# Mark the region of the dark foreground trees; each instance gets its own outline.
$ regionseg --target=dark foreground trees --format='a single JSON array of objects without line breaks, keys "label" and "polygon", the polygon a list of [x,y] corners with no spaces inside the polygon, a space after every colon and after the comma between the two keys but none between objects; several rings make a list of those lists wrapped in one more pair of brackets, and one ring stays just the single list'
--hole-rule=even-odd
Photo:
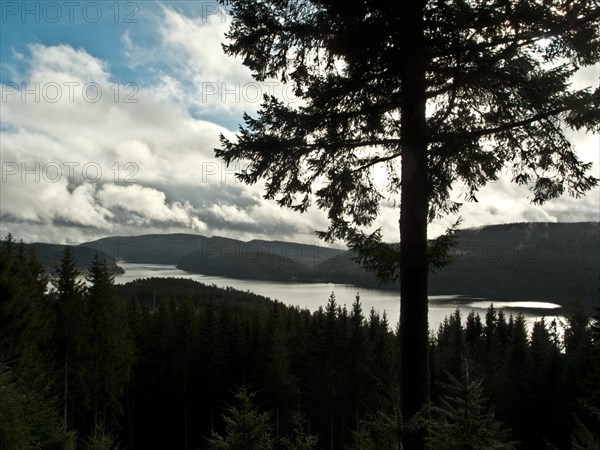
[{"label": "dark foreground trees", "polygon": [[[397,434],[420,424],[428,429],[436,449],[452,448],[465,436],[473,447],[502,447],[519,440],[518,448],[547,448],[548,443],[558,448],[594,448],[600,435],[597,407],[599,395],[599,315],[591,320],[583,310],[569,316],[563,338],[559,327],[545,320],[529,328],[521,317],[507,316],[490,307],[483,320],[473,312],[465,320],[457,310],[429,339],[432,386],[432,422],[423,414],[413,423],[404,422],[398,409],[397,334],[392,332],[384,316],[372,311],[364,316],[358,298],[349,310],[331,297],[325,307],[312,313],[245,292],[219,289],[188,280],[164,279],[141,280],[112,288],[99,263],[93,271],[101,289],[83,288],[87,315],[92,319],[92,299],[105,299],[111,291],[121,305],[127,305],[128,323],[120,322],[118,307],[110,316],[125,329],[130,329],[135,351],[131,381],[120,386],[107,382],[106,377],[123,378],[114,363],[123,360],[125,345],[107,344],[108,336],[81,345],[87,352],[71,352],[69,362],[67,419],[64,423],[64,352],[59,343],[51,344],[47,336],[64,336],[64,320],[57,311],[58,293],[24,287],[44,284],[45,277],[36,270],[35,257],[21,253],[14,241],[0,244],[0,310],[4,324],[13,324],[0,329],[0,448],[95,448],[105,445],[147,450],[207,448],[211,436],[222,436],[225,443],[234,442],[247,425],[261,438],[287,449],[397,449]],[[112,360],[98,365],[93,351],[100,342]],[[236,386],[248,386],[243,399],[235,399]],[[104,324],[115,340],[126,335]],[[19,318],[24,314],[31,319],[25,327]]]},{"label": "dark foreground trees", "polygon": [[[273,77],[289,84],[300,101],[295,103],[266,96],[256,119],[244,115],[245,125],[234,142],[222,137],[222,147],[215,152],[228,163],[238,161],[248,165],[238,176],[248,184],[266,180],[265,196],[297,211],[304,211],[313,203],[328,213],[331,227],[320,235],[327,240],[342,239],[374,265],[383,268],[387,278],[401,278],[401,384],[403,413],[408,420],[428,401],[427,330],[427,268],[436,262],[428,260],[427,225],[433,217],[457,211],[460,205],[451,195],[454,184],[463,184],[465,200],[475,200],[477,190],[508,167],[515,182],[531,187],[533,202],[540,203],[567,193],[579,197],[598,183],[586,173],[591,166],[579,160],[563,128],[599,130],[600,89],[574,90],[569,82],[578,67],[595,64],[600,58],[600,14],[597,2],[552,0],[543,2],[469,1],[364,1],[330,2],[318,0],[223,0],[232,17],[227,54],[240,56],[259,82]],[[381,199],[400,199],[400,252],[381,244],[380,232],[365,234],[376,226]],[[405,448],[423,448],[423,434],[404,438]],[[373,176],[376,166],[388,172],[385,186],[379,186]]]},{"label": "dark foreground trees", "polygon": [[121,430],[122,396],[128,380],[133,359],[133,350],[123,301],[117,297],[111,274],[105,263],[96,259],[89,270],[88,285],[84,285],[75,266],[71,251],[67,248],[52,284],[54,289],[49,289],[48,276],[34,254],[25,251],[24,245],[15,243],[10,236],[0,243],[0,363],[0,448],[49,448],[64,449],[93,447],[93,442],[107,441]]}]

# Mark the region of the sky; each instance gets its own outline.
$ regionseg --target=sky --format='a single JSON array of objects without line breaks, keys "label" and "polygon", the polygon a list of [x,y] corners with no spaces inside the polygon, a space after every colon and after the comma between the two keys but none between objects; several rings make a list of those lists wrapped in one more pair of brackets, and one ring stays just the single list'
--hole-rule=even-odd
[{"label": "sky", "polygon": [[[319,244],[315,231],[327,229],[326,213],[313,208],[303,214],[284,209],[263,198],[262,184],[246,186],[235,179],[235,166],[229,168],[213,154],[221,133],[233,139],[244,112],[256,113],[263,93],[273,93],[286,102],[296,102],[288,86],[276,82],[256,83],[240,60],[226,56],[221,47],[231,19],[216,1],[18,1],[2,0],[0,27],[0,157],[3,171],[0,187],[0,234],[31,242],[77,243],[112,235],[182,232],[242,239],[276,239]],[[596,189],[580,200],[565,196],[538,207],[530,203],[531,195],[527,188],[514,185],[507,174],[480,191],[478,203],[465,204],[460,212],[463,227],[515,222],[600,221],[600,189]],[[592,174],[600,178],[600,136],[582,133],[570,133],[581,160],[594,162]],[[398,209],[385,202],[376,226],[381,227],[386,241],[398,241]],[[597,86],[600,74],[597,66],[582,70],[575,81],[575,87]],[[431,224],[430,234],[435,237],[458,218],[450,215]]]}]

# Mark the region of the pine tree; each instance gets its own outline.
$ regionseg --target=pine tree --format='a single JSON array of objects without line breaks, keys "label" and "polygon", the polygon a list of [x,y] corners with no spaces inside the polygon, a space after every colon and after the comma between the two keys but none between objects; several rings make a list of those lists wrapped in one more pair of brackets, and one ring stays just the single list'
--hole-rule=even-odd
[{"label": "pine tree", "polygon": [[[313,204],[327,212],[331,226],[319,236],[327,240],[342,239],[384,280],[400,279],[401,313],[400,365],[405,417],[416,415],[428,401],[428,272],[437,265],[428,252],[427,230],[430,219],[458,211],[460,205],[451,195],[456,183],[463,183],[465,200],[475,200],[478,190],[510,167],[515,183],[531,186],[533,203],[542,203],[566,193],[579,197],[597,185],[598,180],[588,174],[592,164],[580,161],[563,128],[599,130],[600,89],[574,90],[569,84],[578,67],[595,64],[600,58],[600,17],[593,1],[571,2],[560,0],[515,3],[503,0],[459,2],[433,2],[424,0],[397,2],[362,1],[326,2],[315,0],[224,1],[233,17],[225,52],[240,57],[259,82],[273,77],[291,85],[299,103],[266,96],[256,119],[247,115],[235,141],[222,136],[217,155],[228,163],[239,161],[249,162],[238,178],[251,185],[265,178],[265,197],[297,211],[305,211]],[[393,198],[400,211],[400,246],[383,244],[379,219],[382,199]],[[424,435],[406,437],[404,444],[408,449],[422,449]],[[374,166],[388,172],[387,183],[377,183]]]},{"label": "pine tree", "polygon": [[449,383],[444,384],[446,392],[440,399],[440,406],[432,406],[432,418],[429,425],[429,432],[428,443],[432,449],[441,450],[486,450],[515,449],[515,444],[509,440],[510,434],[494,416],[494,409],[486,404],[483,394],[482,383],[471,378],[468,364],[464,361],[459,379],[448,373]]},{"label": "pine tree", "polygon": [[519,314],[515,319],[511,314],[507,327],[509,335],[509,339],[501,375],[499,379],[499,405],[502,410],[502,418],[508,422],[510,419],[510,424],[514,430],[516,437],[521,438],[528,434],[530,416],[528,412],[529,400],[529,382],[531,375],[531,356],[529,346],[527,327],[523,316]]},{"label": "pine tree", "polygon": [[105,261],[101,261],[96,254],[89,269],[87,279],[89,283],[86,295],[91,326],[89,346],[90,356],[88,395],[88,406],[91,414],[89,427],[90,431],[102,422],[110,428],[118,423],[117,419],[123,414],[120,401],[130,377],[133,360],[133,347],[128,326],[125,304],[117,297],[114,286],[114,279]]},{"label": "pine tree", "polygon": [[10,450],[51,449],[62,450],[75,450],[75,433],[66,430],[54,402],[47,399],[39,392],[30,390],[19,384],[10,368],[0,362],[0,448]]},{"label": "pine tree", "polygon": [[297,412],[292,416],[291,423],[292,421],[293,432],[291,436],[286,436],[280,440],[280,445],[283,450],[315,450],[318,441],[318,437],[306,431],[304,414]]},{"label": "pine tree", "polygon": [[178,387],[177,393],[183,406],[183,441],[183,449],[188,450],[190,447],[190,440],[191,426],[190,413],[194,386],[192,374],[194,373],[195,365],[194,357],[197,353],[197,330],[196,315],[190,298],[178,303],[175,320],[176,327],[174,365],[176,380]]},{"label": "pine tree", "polygon": [[582,401],[580,405],[581,414],[585,414],[587,419],[585,422],[578,414],[575,418],[575,429],[572,438],[572,450],[596,450],[600,448],[600,408],[588,402]]},{"label": "pine tree", "polygon": [[169,424],[174,413],[172,405],[175,395],[174,363],[176,334],[175,314],[176,314],[175,302],[166,297],[158,298],[158,306],[151,315],[151,320],[147,345],[147,362],[150,369],[150,382],[148,386],[154,396],[153,408],[159,412],[158,417],[154,417],[158,424],[157,433],[161,438],[157,439],[159,448],[167,448],[169,443],[167,430],[170,428]]},{"label": "pine tree", "polygon": [[567,316],[567,322],[564,333],[565,353],[565,374],[569,390],[569,394],[572,399],[576,399],[580,395],[582,386],[586,373],[586,362],[592,348],[592,341],[589,327],[590,321],[590,315],[585,311],[581,305],[577,304],[573,312]]},{"label": "pine tree", "polygon": [[439,379],[441,378],[443,372],[448,372],[452,374],[456,377],[460,376],[462,364],[462,361],[466,356],[465,335],[460,310],[457,308],[453,314],[446,318],[438,330],[436,342],[437,351],[435,355],[437,360],[434,365],[435,371],[441,371],[442,373],[438,373],[434,372],[435,377]]},{"label": "pine tree", "polygon": [[529,400],[527,406],[528,416],[530,417],[528,434],[539,437],[544,440],[557,442],[557,433],[564,422],[563,416],[566,410],[561,393],[560,387],[562,376],[562,368],[560,362],[560,350],[557,346],[543,317],[542,319],[534,323],[532,331],[530,348],[532,369],[527,391]]},{"label": "pine tree", "polygon": [[293,397],[295,385],[295,380],[291,372],[290,353],[287,343],[287,336],[285,318],[280,312],[275,314],[272,335],[269,346],[271,351],[267,351],[270,355],[268,366],[267,386],[274,398],[275,406],[275,438],[279,439],[281,431],[281,421],[282,411]]},{"label": "pine tree", "polygon": [[249,391],[247,387],[243,386],[237,389],[235,396],[238,405],[228,407],[223,419],[225,423],[225,435],[220,435],[214,432],[209,442],[208,449],[213,450],[268,450],[273,449],[275,444],[270,423],[270,415],[267,413],[261,413],[254,404],[255,394]]},{"label": "pine tree", "polygon": [[503,364],[504,350],[501,340],[501,334],[503,331],[503,315],[499,316],[492,304],[486,312],[484,331],[484,347],[481,355],[479,361],[483,368],[483,380],[487,395],[491,398],[497,398],[496,392],[498,384],[497,380],[500,376],[498,369]]},{"label": "pine tree", "polygon": [[338,318],[339,316],[339,309],[333,292],[329,298],[324,314],[324,322],[318,340],[318,345],[317,350],[318,354],[320,371],[316,376],[319,389],[326,396],[320,400],[322,405],[326,406],[325,411],[327,413],[329,426],[328,435],[328,442],[330,450],[332,450],[336,444],[336,437],[339,436],[339,431],[336,427],[339,417],[336,413],[340,411],[339,404],[345,385],[344,375],[342,366],[341,343],[341,337]]},{"label": "pine tree", "polygon": [[373,364],[373,349],[368,339],[365,323],[359,296],[357,295],[351,311],[350,320],[350,333],[348,338],[349,346],[348,372],[349,382],[348,396],[350,402],[350,406],[353,410],[352,424],[354,429],[358,428],[363,410],[369,403],[365,401],[368,393],[374,391],[375,384],[378,381],[371,372],[371,368]]},{"label": "pine tree", "polygon": [[465,328],[465,343],[467,352],[466,353],[470,359],[474,359],[478,358],[482,351],[483,341],[483,325],[480,316],[473,311],[471,311],[467,317]]},{"label": "pine tree", "polygon": [[16,244],[10,233],[0,245],[0,330],[0,357],[4,360],[16,360],[14,367],[15,374],[23,382],[31,383],[35,389],[46,385],[50,361],[42,354],[41,350],[48,340],[54,317],[49,307],[46,291],[48,279],[43,267],[37,260],[35,253],[28,253],[23,242]]},{"label": "pine tree", "polygon": [[70,423],[69,411],[75,409],[73,417],[78,417],[82,411],[82,389],[85,383],[85,372],[88,361],[87,346],[89,345],[90,325],[87,307],[84,296],[84,285],[79,278],[80,274],[76,267],[71,248],[66,246],[57,273],[57,277],[52,283],[55,290],[54,297],[54,306],[56,318],[53,340],[55,344],[58,366],[58,383],[62,387],[63,417],[65,424]]},{"label": "pine tree", "polygon": [[592,318],[589,328],[589,333],[591,341],[591,349],[588,356],[587,365],[587,374],[585,380],[583,380],[583,394],[588,401],[593,405],[600,405],[600,307],[597,307],[592,317]]},{"label": "pine tree", "polygon": [[600,448],[600,308],[597,308],[591,318],[581,309],[577,308],[573,314],[568,317],[568,326],[565,332],[565,342],[567,349],[567,375],[582,376],[574,387],[570,379],[569,381],[570,388],[569,393],[578,392],[579,398],[576,406],[574,420],[575,426],[571,441],[573,450],[588,450]]},{"label": "pine tree", "polygon": [[96,424],[91,434],[87,438],[83,440],[83,450],[120,450],[120,448],[116,441],[115,437],[109,432],[105,428],[102,424]]},{"label": "pine tree", "polygon": [[403,420],[401,408],[400,388],[397,381],[386,384],[385,389],[379,397],[379,403],[378,407],[368,412],[361,422],[358,428],[353,434],[352,450],[398,450],[398,435],[411,434],[421,429],[424,429],[427,423],[426,417],[428,412],[424,411],[407,421]]}]

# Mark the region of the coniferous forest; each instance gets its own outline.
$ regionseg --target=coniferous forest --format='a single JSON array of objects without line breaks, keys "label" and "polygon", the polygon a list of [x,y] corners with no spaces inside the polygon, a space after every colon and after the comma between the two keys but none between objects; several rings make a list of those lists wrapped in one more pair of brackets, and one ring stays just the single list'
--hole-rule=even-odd
[{"label": "coniferous forest", "polygon": [[456,312],[430,333],[431,401],[429,407],[406,424],[401,418],[398,378],[398,333],[382,314],[362,310],[359,297],[351,306],[338,305],[334,294],[314,313],[246,292],[207,286],[191,280],[150,278],[115,287],[111,270],[103,260],[93,259],[84,283],[67,246],[58,270],[50,279],[34,254],[8,236],[0,245],[0,449],[397,449],[401,434],[415,428],[424,427],[430,449],[600,449],[600,312],[574,308],[562,324],[541,320],[529,328],[522,316],[508,316],[490,306],[485,316]]}]

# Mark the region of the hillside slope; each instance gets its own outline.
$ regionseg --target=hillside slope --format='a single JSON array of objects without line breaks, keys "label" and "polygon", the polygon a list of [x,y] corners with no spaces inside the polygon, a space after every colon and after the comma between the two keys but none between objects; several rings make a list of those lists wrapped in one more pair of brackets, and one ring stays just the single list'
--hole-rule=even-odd
[{"label": "hillside slope", "polygon": [[[77,269],[82,273],[86,272],[90,266],[95,255],[98,255],[101,260],[105,260],[112,273],[124,273],[123,269],[118,266],[114,258],[107,254],[94,248],[81,245],[77,246],[71,246],[71,248]],[[51,244],[43,243],[32,243],[24,245],[27,249],[35,251],[39,262],[45,267],[47,272],[51,274],[55,273],[60,264],[66,245]]]},{"label": "hillside slope", "polygon": [[451,265],[431,277],[430,287],[433,292],[449,290],[500,299],[553,300],[563,304],[580,301],[591,306],[598,305],[599,300],[600,252],[600,223],[521,223],[462,230],[457,236],[458,244],[453,252],[454,260]]},{"label": "hillside slope", "polygon": [[[525,223],[497,225],[461,230],[457,233],[457,245],[452,251],[453,261],[449,266],[430,276],[430,291],[431,295],[454,294],[485,297],[496,300],[551,301],[567,305],[578,301],[591,307],[599,304],[600,248],[600,222],[581,223]],[[382,286],[374,276],[352,261],[355,255],[349,252],[312,245],[260,240],[245,242],[233,239],[182,234],[111,237],[85,244],[102,250],[118,259],[140,263],[173,264],[186,271],[214,275],[276,281],[331,282],[392,289],[397,289],[399,284]]]}]

